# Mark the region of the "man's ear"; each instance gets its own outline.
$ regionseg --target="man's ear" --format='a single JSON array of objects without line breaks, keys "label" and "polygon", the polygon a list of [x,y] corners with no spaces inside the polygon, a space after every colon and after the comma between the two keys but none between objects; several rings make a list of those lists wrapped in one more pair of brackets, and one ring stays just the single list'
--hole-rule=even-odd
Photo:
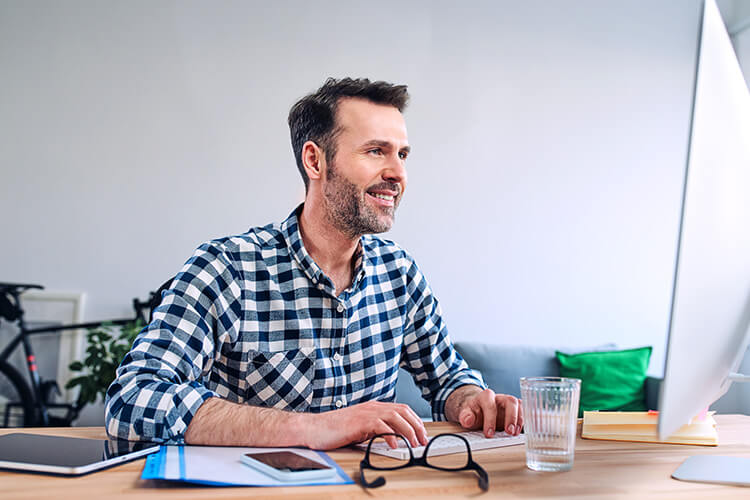
[{"label": "man's ear", "polygon": [[322,149],[313,141],[308,141],[303,144],[301,155],[304,168],[307,175],[310,180],[319,180],[322,178],[325,167],[325,156]]}]

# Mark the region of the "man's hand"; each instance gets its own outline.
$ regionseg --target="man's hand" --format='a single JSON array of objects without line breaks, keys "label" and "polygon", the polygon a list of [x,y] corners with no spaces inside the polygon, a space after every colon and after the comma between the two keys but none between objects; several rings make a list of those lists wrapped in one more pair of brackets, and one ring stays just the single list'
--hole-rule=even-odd
[{"label": "man's hand", "polygon": [[[333,449],[364,441],[377,434],[388,433],[402,434],[412,446],[427,445],[427,435],[423,422],[408,405],[375,401],[370,401],[342,409],[315,414],[298,414],[303,420],[302,431],[304,435],[304,445],[312,449],[325,450]],[[397,438],[391,437],[384,438],[393,449],[398,446]]]},{"label": "man's hand", "polygon": [[492,437],[496,429],[500,429],[511,435],[518,435],[523,427],[523,419],[521,401],[513,396],[501,394],[496,394],[490,389],[482,390],[479,386],[469,385],[464,385],[452,392],[447,401],[445,413],[448,420],[459,423],[463,428],[473,430],[483,429],[485,436]]}]

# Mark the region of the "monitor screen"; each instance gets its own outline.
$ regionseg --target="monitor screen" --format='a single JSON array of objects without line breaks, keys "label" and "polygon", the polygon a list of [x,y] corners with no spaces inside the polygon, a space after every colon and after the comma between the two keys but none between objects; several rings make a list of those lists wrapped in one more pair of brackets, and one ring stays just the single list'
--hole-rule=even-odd
[{"label": "monitor screen", "polygon": [[660,396],[659,434],[662,439],[670,435],[725,393],[729,386],[728,375],[737,369],[747,348],[750,319],[750,95],[729,37],[714,0],[706,0],[700,30],[692,117],[672,304],[664,379]]}]

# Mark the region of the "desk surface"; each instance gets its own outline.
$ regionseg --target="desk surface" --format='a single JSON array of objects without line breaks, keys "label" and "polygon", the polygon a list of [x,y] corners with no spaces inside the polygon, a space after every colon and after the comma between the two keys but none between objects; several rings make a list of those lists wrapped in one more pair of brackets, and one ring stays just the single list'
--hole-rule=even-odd
[{"label": "desk surface", "polygon": [[[750,488],[682,482],[670,478],[671,473],[688,456],[699,454],[750,456],[750,416],[740,415],[717,415],[720,446],[711,447],[585,440],[578,437],[573,471],[561,473],[532,472],[525,467],[524,445],[475,452],[475,458],[487,471],[490,477],[490,491],[482,496],[473,473],[449,473],[416,468],[386,473],[387,485],[367,493],[358,485],[305,487],[249,488],[236,487],[214,488],[140,479],[144,459],[80,477],[70,478],[0,471],[0,495],[3,499],[22,498],[74,499],[89,498],[119,499],[124,498],[140,499],[157,498],[183,500],[205,498],[377,498],[381,497],[410,498],[443,496],[456,497],[476,497],[535,498],[540,497],[588,499],[629,498],[645,499],[656,498],[705,499],[750,498]],[[358,465],[364,453],[351,449],[343,449],[329,453],[356,482],[358,475]],[[58,428],[54,429],[25,429],[24,432],[96,438],[104,437],[104,428]],[[457,430],[457,426],[447,423],[427,423],[430,433]],[[0,428],[0,434],[15,431]]]}]

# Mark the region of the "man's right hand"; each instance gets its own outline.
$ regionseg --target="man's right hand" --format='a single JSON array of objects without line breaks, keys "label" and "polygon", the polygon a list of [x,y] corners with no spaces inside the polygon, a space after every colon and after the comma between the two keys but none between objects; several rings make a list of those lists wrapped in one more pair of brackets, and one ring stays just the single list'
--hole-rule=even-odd
[{"label": "man's right hand", "polygon": [[[329,450],[365,441],[376,434],[395,433],[403,435],[413,447],[427,444],[427,435],[423,422],[408,405],[375,401],[369,401],[346,408],[315,414],[299,414],[304,445],[312,449]],[[398,444],[396,437],[390,436],[385,438],[389,445],[394,449]]]}]

